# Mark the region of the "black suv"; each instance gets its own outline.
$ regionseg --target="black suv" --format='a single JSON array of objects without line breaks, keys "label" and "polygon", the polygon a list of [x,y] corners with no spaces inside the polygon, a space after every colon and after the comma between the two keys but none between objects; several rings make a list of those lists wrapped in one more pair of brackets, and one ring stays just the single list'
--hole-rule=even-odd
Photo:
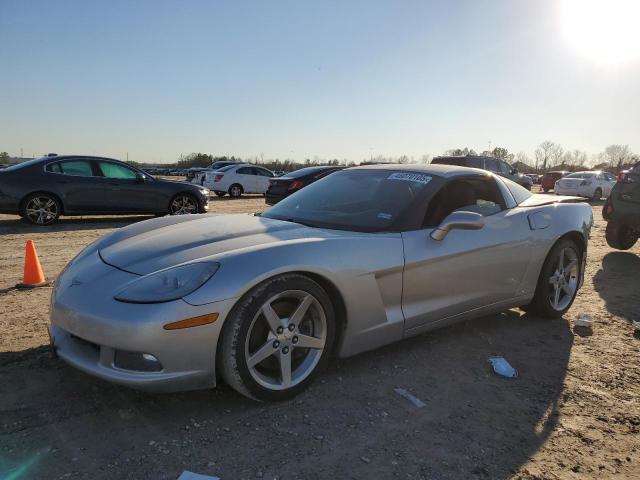
[{"label": "black suv", "polygon": [[444,156],[436,157],[430,162],[433,164],[441,164],[463,166],[487,170],[504,177],[517,183],[530,191],[533,184],[533,180],[527,176],[519,174],[518,171],[506,162],[497,158],[486,156],[468,155],[466,156]]},{"label": "black suv", "polygon": [[613,188],[604,205],[602,215],[607,222],[606,233],[606,239],[609,246],[622,250],[627,250],[634,246],[640,235],[640,162],[626,172],[621,173],[616,184]]}]

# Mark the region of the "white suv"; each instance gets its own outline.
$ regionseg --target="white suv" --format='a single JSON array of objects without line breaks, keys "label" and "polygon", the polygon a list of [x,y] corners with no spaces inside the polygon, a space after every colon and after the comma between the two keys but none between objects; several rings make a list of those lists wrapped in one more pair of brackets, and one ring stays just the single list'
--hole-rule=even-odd
[{"label": "white suv", "polygon": [[224,167],[216,171],[210,172],[206,172],[203,185],[213,191],[220,197],[224,196],[227,192],[232,198],[238,198],[244,193],[252,193],[265,194],[269,186],[269,180],[275,176],[273,172],[264,168],[248,164],[236,164]]}]

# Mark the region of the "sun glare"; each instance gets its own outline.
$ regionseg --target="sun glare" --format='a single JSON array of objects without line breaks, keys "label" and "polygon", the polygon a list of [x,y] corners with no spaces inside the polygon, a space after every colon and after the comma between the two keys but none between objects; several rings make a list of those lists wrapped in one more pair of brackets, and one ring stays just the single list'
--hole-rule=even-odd
[{"label": "sun glare", "polygon": [[568,43],[577,53],[597,62],[612,65],[620,65],[636,59],[640,58],[640,0],[563,0],[561,7],[561,20],[564,34]]}]

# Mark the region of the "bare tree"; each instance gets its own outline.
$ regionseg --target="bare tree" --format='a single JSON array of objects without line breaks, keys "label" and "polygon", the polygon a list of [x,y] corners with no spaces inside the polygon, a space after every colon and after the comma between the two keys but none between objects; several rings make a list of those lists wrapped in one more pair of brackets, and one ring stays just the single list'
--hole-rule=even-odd
[{"label": "bare tree", "polygon": [[420,159],[420,163],[427,164],[429,164],[430,163],[432,158],[431,154],[423,154]]},{"label": "bare tree", "polygon": [[604,155],[603,160],[607,161],[610,168],[616,167],[619,169],[624,164],[630,162],[632,155],[628,145],[623,145],[613,144],[606,147],[604,151]]},{"label": "bare tree", "polygon": [[519,163],[524,164],[530,166],[532,165],[531,159],[529,157],[525,152],[518,152],[515,157],[515,163]]},{"label": "bare tree", "polygon": [[536,171],[541,164],[542,170],[546,170],[549,165],[556,165],[562,157],[563,149],[561,145],[549,140],[546,140],[541,143],[535,151]]}]

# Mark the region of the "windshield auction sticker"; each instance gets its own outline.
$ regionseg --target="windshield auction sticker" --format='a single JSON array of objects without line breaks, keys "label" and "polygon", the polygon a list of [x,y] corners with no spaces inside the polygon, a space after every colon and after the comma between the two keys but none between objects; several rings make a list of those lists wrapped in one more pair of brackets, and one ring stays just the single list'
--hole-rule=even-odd
[{"label": "windshield auction sticker", "polygon": [[427,184],[431,181],[432,177],[422,174],[414,173],[394,172],[386,179],[390,180],[394,180],[407,181],[419,183],[423,184]]}]

